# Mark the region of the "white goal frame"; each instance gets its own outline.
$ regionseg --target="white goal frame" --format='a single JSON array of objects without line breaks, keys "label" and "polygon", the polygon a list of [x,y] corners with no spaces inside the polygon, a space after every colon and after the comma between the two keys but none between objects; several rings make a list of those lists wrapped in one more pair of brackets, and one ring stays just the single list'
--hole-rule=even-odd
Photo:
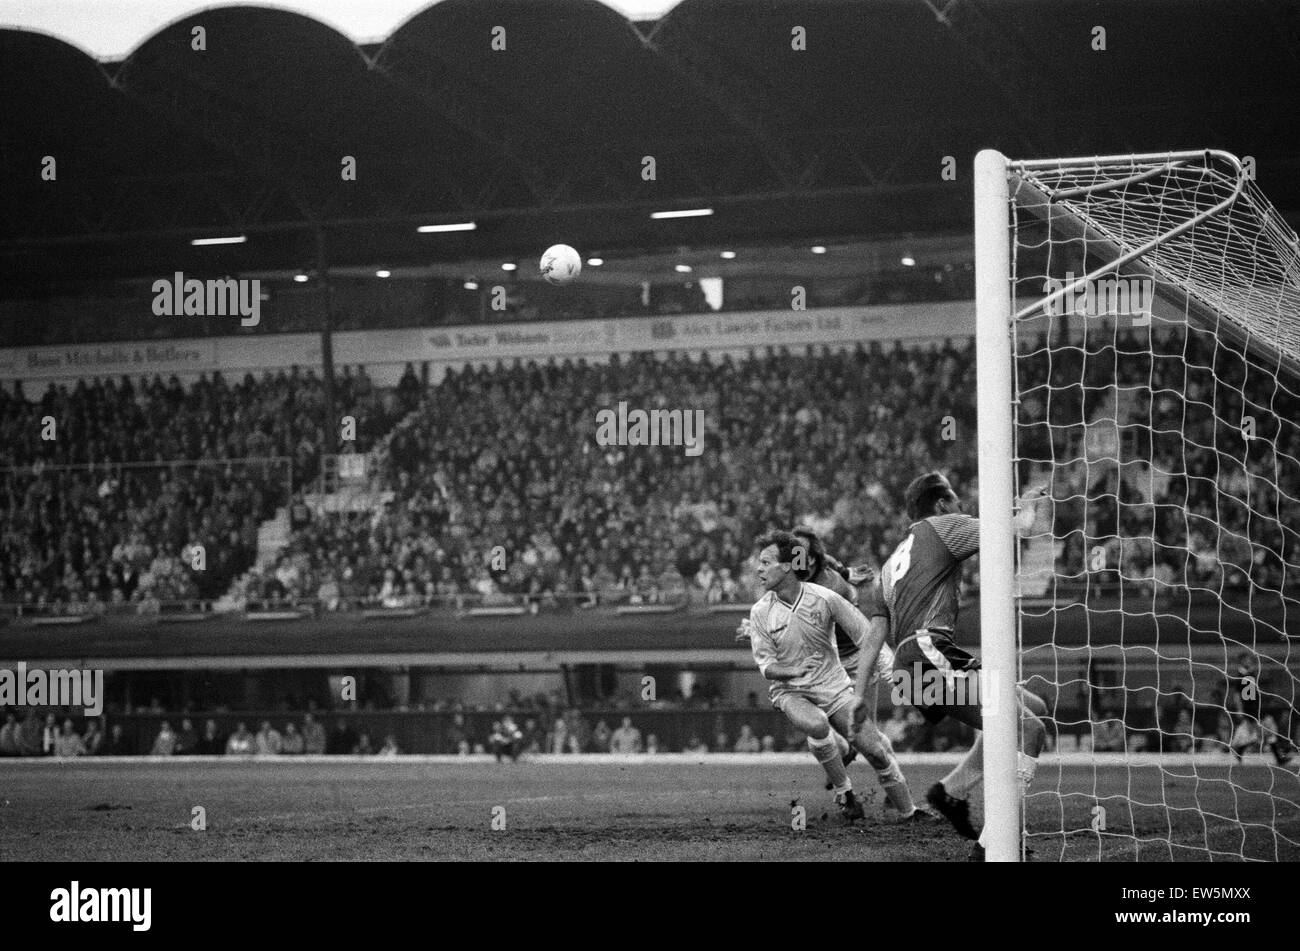
[{"label": "white goal frame", "polygon": [[[990,701],[984,714],[984,790],[986,858],[991,861],[1020,861],[1023,826],[1017,759],[1019,726],[1016,696],[1020,665],[1016,595],[1018,554],[1015,527],[1015,454],[1014,329],[1016,321],[1031,315],[1090,282],[1123,268],[1151,273],[1142,260],[1151,250],[1230,208],[1245,191],[1249,178],[1240,160],[1225,151],[1205,150],[1016,161],[993,149],[980,152],[974,164],[974,198],[976,270],[976,338],[980,552],[979,581],[983,693]],[[1051,224],[1056,227],[1058,211],[1066,228],[1116,250],[1107,262],[1013,313],[1010,207],[1018,173],[1050,168],[1064,168],[1124,162],[1162,164],[1156,170],[1074,191],[1082,193],[1124,186],[1182,164],[1213,159],[1236,170],[1236,187],[1226,197],[1136,248],[1120,249],[1061,206],[1050,205]],[[1213,313],[1210,303],[1181,288],[1188,313]],[[1270,356],[1294,367],[1292,354]],[[1233,331],[1228,322],[1219,329]]]}]

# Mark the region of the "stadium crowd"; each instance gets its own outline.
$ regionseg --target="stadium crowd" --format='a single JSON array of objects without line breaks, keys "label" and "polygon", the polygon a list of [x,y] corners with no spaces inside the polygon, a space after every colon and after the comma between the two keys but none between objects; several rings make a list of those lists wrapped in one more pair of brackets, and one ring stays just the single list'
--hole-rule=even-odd
[{"label": "stadium crowd", "polygon": [[1295,584],[1300,542],[1300,398],[1271,368],[1248,360],[1212,333],[1158,327],[1154,333],[1117,332],[1103,327],[1083,337],[1024,345],[1017,365],[1022,399],[1017,437],[1018,454],[1040,473],[1051,473],[1056,504],[1049,529],[1059,545],[1053,568],[1057,578],[1095,576],[1153,590],[1250,586],[1280,602],[1281,588]]},{"label": "stadium crowd", "polygon": [[[972,441],[950,435],[973,432],[971,392],[970,345],[872,346],[841,352],[755,354],[748,359],[616,357],[606,364],[577,360],[454,371],[427,393],[412,425],[397,428],[389,445],[387,480],[396,497],[379,513],[321,514],[292,538],[279,570],[289,597],[320,597],[327,606],[346,606],[352,596],[371,604],[398,607],[472,596],[485,600],[521,595],[540,600],[661,602],[692,594],[709,603],[748,598],[744,576],[751,538],[769,524],[809,523],[827,532],[832,549],[852,558],[880,559],[902,527],[900,492],[916,469],[937,463],[967,485],[974,468]],[[704,410],[704,451],[695,457],[668,446],[645,452],[595,444],[595,412],[624,400],[630,407]]]},{"label": "stadium crowd", "polygon": [[[250,574],[258,522],[287,501],[284,469],[220,463],[243,456],[288,455],[298,488],[315,474],[322,444],[320,379],[297,370],[231,385],[218,374],[192,385],[103,381],[50,391],[36,404],[0,392],[0,577],[0,600],[92,612],[113,601],[143,604],[223,595],[237,577],[239,597],[315,603],[327,610],[364,606],[393,608],[527,599],[535,605],[745,600],[750,539],[771,525],[810,524],[843,561],[880,562],[904,528],[900,489],[921,468],[945,469],[973,509],[976,494],[973,344],[967,341],[801,353],[770,350],[744,358],[615,356],[607,364],[570,360],[451,370],[435,387],[425,387],[410,366],[397,389],[380,393],[363,373],[344,371],[335,387],[338,412],[356,417],[362,451],[391,433],[382,473],[394,499],[380,510],[305,518],[273,565]],[[1210,588],[1246,582],[1277,591],[1294,561],[1300,480],[1300,409],[1293,394],[1203,335],[1148,342],[1128,332],[1022,346],[1019,448],[1030,475],[1051,472],[1056,503],[1038,532],[1051,538],[1055,579]],[[631,408],[703,411],[703,453],[597,445],[595,413],[622,402]],[[1260,429],[1242,454],[1236,420],[1253,408]],[[204,465],[133,468],[122,463],[200,460]],[[208,553],[206,572],[186,568],[195,544]],[[57,421],[57,439],[40,438],[44,418]],[[1190,445],[1225,448],[1223,452],[1187,452]]]},{"label": "stadium crowd", "polygon": [[[243,719],[236,715],[205,717],[197,713],[155,714],[146,731],[125,728],[119,716],[88,718],[34,708],[4,710],[0,727],[0,756],[174,756],[197,755],[244,757],[311,754],[394,756],[406,752],[470,755],[490,754],[502,759],[543,754],[753,753],[806,752],[805,737],[777,718],[761,717],[756,722],[774,729],[769,734],[745,721],[717,716],[707,730],[708,718],[692,718],[679,742],[667,742],[634,713],[611,714],[572,707],[547,713],[532,709],[490,711],[490,717],[458,712],[437,719],[437,725],[418,731],[417,749],[407,749],[390,729],[381,739],[368,731],[373,718],[336,714],[327,728],[325,713]],[[1132,696],[1123,710],[1099,703],[1054,712],[1062,717],[1048,743],[1065,751],[1210,753],[1236,757],[1263,753],[1283,764],[1294,763],[1300,742],[1300,717],[1242,703],[1239,694],[1217,690],[1204,703],[1194,703],[1179,684],[1153,705]],[[963,749],[971,742],[970,730],[953,724],[931,725],[915,710],[895,705],[882,720],[881,729],[899,752],[936,752]]]},{"label": "stadium crowd", "polygon": [[[254,559],[258,524],[288,502],[291,472],[300,485],[314,476],[322,444],[323,383],[314,372],[295,369],[231,383],[218,373],[185,387],[176,379],[83,381],[71,388],[51,385],[39,400],[28,402],[20,384],[12,394],[0,387],[0,601],[36,608],[58,605],[68,613],[96,613],[109,604],[134,603],[149,612],[164,602],[218,597]],[[397,394],[377,391],[363,370],[345,369],[336,380],[335,401],[340,414],[355,417],[358,449],[368,448],[393,424],[400,410]],[[290,463],[232,463],[228,460],[288,456]]]}]

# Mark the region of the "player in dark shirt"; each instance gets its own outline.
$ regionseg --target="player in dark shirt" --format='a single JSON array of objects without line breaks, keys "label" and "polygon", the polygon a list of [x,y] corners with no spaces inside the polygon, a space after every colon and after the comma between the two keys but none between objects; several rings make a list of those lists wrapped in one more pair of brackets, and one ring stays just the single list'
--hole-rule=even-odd
[{"label": "player in dark shirt", "polygon": [[[933,724],[950,717],[981,731],[982,721],[977,658],[955,643],[962,563],[979,549],[979,520],[962,512],[960,500],[944,475],[932,471],[913,480],[906,493],[910,530],[883,566],[861,608],[868,618],[886,618],[894,643],[894,688]],[[969,818],[968,796],[982,778],[982,733],[959,764],[927,793],[927,801],[968,838],[978,838]],[[1021,743],[1018,766],[1023,791],[1032,779],[1047,731],[1040,717],[1047,713],[1042,699],[1018,687],[1021,722]],[[1032,523],[1035,505],[1043,495],[1030,495],[1017,518],[1017,530],[1024,533]],[[865,719],[865,699],[855,711],[855,723]],[[983,858],[981,848],[972,857]]]}]

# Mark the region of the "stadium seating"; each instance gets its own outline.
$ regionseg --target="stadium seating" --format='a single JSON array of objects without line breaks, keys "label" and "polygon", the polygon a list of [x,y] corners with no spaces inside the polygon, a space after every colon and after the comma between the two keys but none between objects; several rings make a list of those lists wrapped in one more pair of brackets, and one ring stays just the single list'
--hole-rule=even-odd
[{"label": "stadium seating", "polygon": [[[37,403],[0,389],[0,603],[93,613],[116,601],[155,611],[165,602],[216,598],[253,559],[258,522],[289,502],[290,477],[304,483],[315,474],[323,440],[321,428],[322,383],[314,373],[294,370],[232,384],[218,374],[184,388],[176,379],[84,381],[71,388],[51,386]],[[364,372],[341,374],[335,388],[336,407],[357,420],[357,447],[366,449],[398,416],[395,396],[375,391]],[[202,571],[192,570],[194,545],[202,545],[206,563]],[[282,461],[253,464],[240,459],[286,457]]]}]

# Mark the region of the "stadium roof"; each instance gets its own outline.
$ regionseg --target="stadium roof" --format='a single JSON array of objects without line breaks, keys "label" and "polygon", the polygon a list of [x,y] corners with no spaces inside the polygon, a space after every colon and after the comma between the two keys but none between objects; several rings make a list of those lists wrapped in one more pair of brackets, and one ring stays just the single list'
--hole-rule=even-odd
[{"label": "stadium roof", "polygon": [[[468,257],[529,255],[559,239],[593,253],[714,243],[961,230],[970,226],[969,166],[976,151],[991,145],[1017,157],[1216,147],[1256,157],[1261,187],[1285,213],[1300,207],[1300,160],[1292,129],[1300,92],[1300,7],[1259,0],[1173,0],[1100,4],[1086,0],[830,0],[817,3],[684,0],[657,21],[635,22],[596,0],[444,0],[411,16],[380,43],[359,43],[309,15],[265,7],[215,7],[175,20],[144,40],[120,62],[101,62],[60,38],[16,29],[0,29],[0,171],[6,184],[0,226],[0,281],[24,294],[46,280],[314,266],[320,237],[331,264],[403,266]],[[708,218],[651,220],[649,211],[699,206],[715,209]],[[476,231],[417,235],[417,225],[473,220]],[[192,238],[243,234],[244,244],[194,248]],[[341,180],[343,156],[356,157],[357,181]],[[506,51],[490,49],[492,27],[506,27]],[[57,181],[39,176],[45,155],[57,159]],[[807,29],[807,50],[791,49],[792,27]],[[956,159],[957,181],[940,179],[944,156]],[[192,27],[206,30],[206,51],[191,49]],[[1105,52],[1091,49],[1096,25],[1108,31]],[[643,157],[655,157],[656,180],[642,180]]]},{"label": "stadium roof", "polygon": [[[230,2],[205,3],[200,0],[135,0],[131,2],[96,0],[61,0],[56,4],[37,2],[14,7],[14,0],[0,10],[0,26],[40,32],[66,41],[102,61],[125,60],[142,42],[174,22],[215,7],[248,6]],[[279,0],[259,6],[297,12],[329,26],[359,45],[380,43],[409,19],[432,4],[427,0],[298,0]],[[679,0],[599,0],[607,6],[634,21],[660,19]]]}]

